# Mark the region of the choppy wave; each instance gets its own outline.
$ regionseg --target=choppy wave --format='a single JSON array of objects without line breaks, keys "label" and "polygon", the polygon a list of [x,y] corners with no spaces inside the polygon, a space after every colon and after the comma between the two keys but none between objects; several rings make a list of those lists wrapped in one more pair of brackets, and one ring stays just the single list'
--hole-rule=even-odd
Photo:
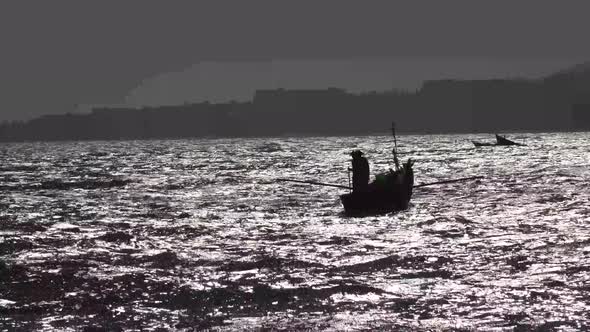
[{"label": "choppy wave", "polygon": [[0,168],[0,326],[6,329],[69,330],[96,328],[159,330],[207,329],[227,331],[250,329],[298,330],[580,330],[589,328],[590,228],[590,134],[520,134],[527,147],[472,148],[470,140],[486,140],[484,135],[403,136],[398,138],[402,158],[415,158],[416,184],[483,174],[483,180],[416,189],[410,210],[398,214],[360,218],[344,218],[338,197],[340,189],[280,183],[273,179],[291,177],[347,185],[348,152],[355,147],[365,151],[374,173],[392,167],[390,137],[236,139],[23,144],[9,144],[0,150],[3,163]]}]

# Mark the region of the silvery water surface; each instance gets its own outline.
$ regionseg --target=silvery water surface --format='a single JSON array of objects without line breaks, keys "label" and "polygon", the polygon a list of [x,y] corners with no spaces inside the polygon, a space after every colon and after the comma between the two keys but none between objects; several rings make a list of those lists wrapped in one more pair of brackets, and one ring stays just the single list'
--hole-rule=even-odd
[{"label": "silvery water surface", "polygon": [[410,210],[397,214],[360,218],[344,218],[338,196],[344,189],[274,182],[279,177],[348,184],[349,152],[356,147],[366,152],[373,175],[392,166],[392,136],[140,141],[10,144],[0,145],[0,203],[2,278],[0,293],[1,327],[43,330],[81,330],[85,328],[164,330],[205,329],[234,331],[264,328],[279,330],[482,330],[547,329],[578,330],[590,327],[590,153],[590,133],[549,134],[508,134],[508,138],[527,142],[527,147],[474,148],[469,140],[494,141],[493,135],[398,136],[401,159],[415,158],[416,183],[479,175],[486,179],[416,189]]}]

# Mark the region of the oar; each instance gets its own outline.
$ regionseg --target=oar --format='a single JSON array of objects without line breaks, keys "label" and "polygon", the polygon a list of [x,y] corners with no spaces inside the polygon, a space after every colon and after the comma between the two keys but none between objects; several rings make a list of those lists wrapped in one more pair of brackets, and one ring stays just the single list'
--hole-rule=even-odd
[{"label": "oar", "polygon": [[279,178],[280,179],[276,179],[276,181],[281,182],[293,182],[300,183],[317,185],[324,186],[334,187],[348,189],[352,189],[351,187],[342,185],[332,184],[322,183],[314,181],[306,181],[289,179],[285,179]]},{"label": "oar", "polygon": [[[324,186],[341,188],[348,189],[352,189],[351,187],[342,185],[324,183],[313,181],[308,181],[288,179],[279,178],[275,181],[282,182],[291,182],[308,184]],[[417,185],[414,185],[413,188],[418,188],[427,186],[457,182],[470,180],[479,179],[483,178],[483,176],[476,176],[472,177],[469,177],[457,179],[447,180]]]},{"label": "oar", "polygon": [[485,178],[482,176],[473,176],[475,177],[470,177],[455,179],[440,181],[429,183],[414,185],[413,188],[417,188],[434,185],[441,184],[451,183],[456,182],[471,180],[480,179]]}]

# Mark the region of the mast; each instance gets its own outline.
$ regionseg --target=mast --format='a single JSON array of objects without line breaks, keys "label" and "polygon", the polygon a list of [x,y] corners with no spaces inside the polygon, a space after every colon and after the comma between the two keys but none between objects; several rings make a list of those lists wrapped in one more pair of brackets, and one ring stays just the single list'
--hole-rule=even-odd
[{"label": "mast", "polygon": [[395,122],[392,122],[392,126],[391,127],[392,133],[394,140],[394,147],[392,151],[395,165],[396,170],[398,170],[400,168],[398,159],[397,154],[397,143],[395,129]]}]

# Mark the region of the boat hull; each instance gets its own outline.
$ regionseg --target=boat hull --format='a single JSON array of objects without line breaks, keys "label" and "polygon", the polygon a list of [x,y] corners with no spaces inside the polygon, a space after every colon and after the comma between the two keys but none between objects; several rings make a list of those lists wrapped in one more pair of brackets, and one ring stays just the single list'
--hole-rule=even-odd
[{"label": "boat hull", "polygon": [[350,216],[364,216],[384,214],[401,211],[408,208],[409,201],[399,200],[396,196],[392,195],[373,193],[356,193],[344,194],[340,196],[345,215]]},{"label": "boat hull", "polygon": [[497,142],[495,143],[489,143],[472,141],[475,147],[491,146],[495,147],[496,146],[524,146],[524,144],[519,143],[503,138],[497,138]]}]

